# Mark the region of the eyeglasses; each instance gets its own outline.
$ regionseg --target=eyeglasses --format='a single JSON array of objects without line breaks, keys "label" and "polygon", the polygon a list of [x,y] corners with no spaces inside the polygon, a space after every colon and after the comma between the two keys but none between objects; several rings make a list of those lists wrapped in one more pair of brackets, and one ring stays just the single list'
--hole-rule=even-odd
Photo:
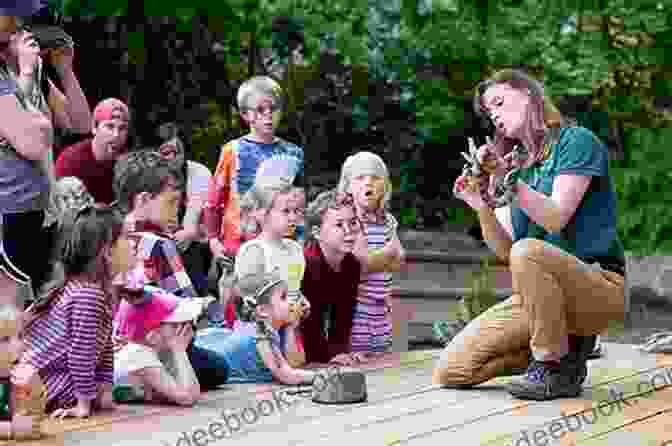
[{"label": "eyeglasses", "polygon": [[259,106],[255,108],[249,108],[246,110],[254,112],[257,116],[262,116],[268,113],[272,114],[281,110],[280,106],[277,104],[273,104],[269,107]]}]

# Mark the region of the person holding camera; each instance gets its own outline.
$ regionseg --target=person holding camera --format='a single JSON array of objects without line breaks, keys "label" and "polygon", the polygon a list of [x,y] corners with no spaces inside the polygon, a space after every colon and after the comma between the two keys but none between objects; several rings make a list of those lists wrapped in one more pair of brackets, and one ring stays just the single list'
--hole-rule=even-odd
[{"label": "person holding camera", "polygon": [[[73,69],[74,52],[71,38],[59,28],[57,15],[41,1],[32,1],[13,8],[0,8],[0,14],[16,14],[12,15],[0,15],[0,114],[2,118],[0,122],[0,230],[2,234],[0,251],[0,295],[9,302],[17,302],[20,289],[32,287],[32,295],[36,293],[49,274],[48,255],[33,255],[50,245],[48,233],[44,228],[45,210],[48,205],[51,186],[53,182],[53,156],[54,126],[81,133],[87,132],[91,121],[91,112]],[[57,72],[64,92],[45,76],[45,62]]]}]

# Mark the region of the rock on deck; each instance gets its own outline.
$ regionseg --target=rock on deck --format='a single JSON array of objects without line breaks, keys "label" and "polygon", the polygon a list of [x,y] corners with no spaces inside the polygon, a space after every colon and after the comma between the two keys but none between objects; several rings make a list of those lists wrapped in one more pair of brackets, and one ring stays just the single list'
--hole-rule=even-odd
[{"label": "rock on deck", "polygon": [[45,427],[50,436],[43,441],[21,443],[26,445],[147,446],[212,446],[234,442],[239,445],[273,444],[278,445],[437,445],[443,444],[508,446],[585,445],[633,445],[672,446],[672,355],[639,354],[631,345],[606,344],[607,353],[604,358],[590,362],[590,375],[582,398],[540,402],[514,400],[502,387],[509,378],[499,378],[470,390],[450,390],[431,385],[431,370],[440,351],[421,351],[390,355],[365,368],[369,395],[367,403],[348,405],[319,405],[304,397],[287,394],[287,387],[276,385],[228,385],[205,395],[205,399],[193,408],[164,407],[143,405],[122,406],[117,410],[82,421],[48,421]]}]

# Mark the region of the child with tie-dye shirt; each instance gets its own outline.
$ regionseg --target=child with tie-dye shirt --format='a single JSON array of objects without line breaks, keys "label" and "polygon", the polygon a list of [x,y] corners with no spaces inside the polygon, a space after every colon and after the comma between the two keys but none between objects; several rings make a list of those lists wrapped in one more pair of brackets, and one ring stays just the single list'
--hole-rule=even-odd
[{"label": "child with tie-dye shirt", "polygon": [[234,139],[223,146],[215,173],[212,178],[204,211],[204,218],[211,250],[215,258],[225,256],[234,259],[242,242],[247,238],[241,227],[241,197],[253,186],[259,167],[264,161],[278,157],[291,160],[293,165],[292,180],[297,185],[301,185],[302,180],[304,155],[301,147],[275,136],[275,131],[280,121],[281,113],[282,89],[273,79],[263,76],[251,78],[242,84],[238,91],[237,101],[241,116],[250,128],[250,133],[240,138]]}]

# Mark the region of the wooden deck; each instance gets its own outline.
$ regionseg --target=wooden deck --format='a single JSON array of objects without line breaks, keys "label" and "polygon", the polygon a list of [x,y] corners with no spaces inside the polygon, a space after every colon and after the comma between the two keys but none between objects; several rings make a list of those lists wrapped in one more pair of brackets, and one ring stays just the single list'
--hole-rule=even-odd
[{"label": "wooden deck", "polygon": [[[231,385],[210,393],[197,407],[191,409],[151,406],[122,406],[116,412],[83,421],[46,422],[49,439],[24,445],[129,445],[212,446],[233,441],[239,445],[273,444],[278,445],[408,445],[412,446],[450,444],[462,446],[473,445],[531,446],[542,445],[639,445],[672,446],[672,355],[651,355],[637,352],[630,345],[606,344],[607,356],[590,363],[590,373],[586,390],[580,399],[566,399],[548,402],[531,402],[512,399],[502,386],[508,378],[497,379],[471,390],[448,390],[431,385],[431,369],[439,351],[422,351],[393,355],[366,368],[369,398],[367,403],[351,405],[319,405],[303,397],[285,397],[292,405],[274,402],[285,390],[280,386]],[[240,415],[245,407],[259,407],[264,414],[255,422],[243,425],[239,431],[216,439],[207,434],[208,430],[224,435],[227,426],[208,423],[223,422],[222,411]],[[243,415],[253,422],[254,415],[249,410]],[[653,381],[658,389],[647,394]],[[183,439],[186,431],[190,441]]]}]

